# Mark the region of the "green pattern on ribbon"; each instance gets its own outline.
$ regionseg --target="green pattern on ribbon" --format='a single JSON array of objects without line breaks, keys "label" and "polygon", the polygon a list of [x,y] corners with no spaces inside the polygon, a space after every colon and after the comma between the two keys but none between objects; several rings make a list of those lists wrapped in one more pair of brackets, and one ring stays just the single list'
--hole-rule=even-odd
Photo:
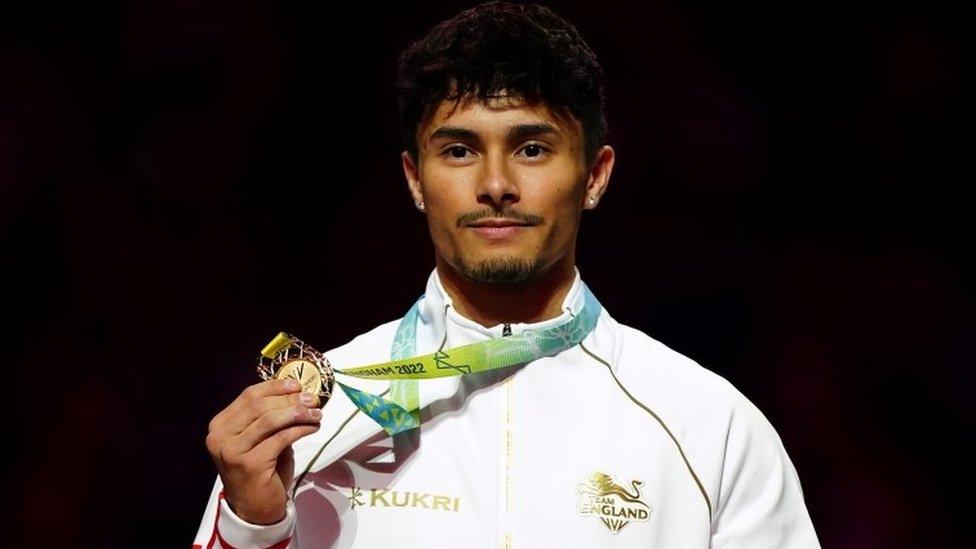
[{"label": "green pattern on ribbon", "polygon": [[358,390],[341,383],[339,385],[350,399],[357,407],[383,427],[389,434],[393,435],[419,426],[419,420],[401,406],[382,397]]},{"label": "green pattern on ribbon", "polygon": [[421,356],[412,356],[416,351],[416,331],[419,315],[419,300],[400,321],[391,351],[393,361],[345,369],[334,369],[338,373],[358,378],[391,380],[390,399],[357,390],[342,383],[337,383],[357,407],[374,420],[391,436],[420,426],[418,380],[471,374],[504,368],[533,361],[541,357],[554,355],[581,342],[595,327],[603,306],[583,283],[584,306],[580,313],[561,325],[538,331],[526,331],[514,336],[503,337],[470,344]]},{"label": "green pattern on ribbon", "polygon": [[[391,349],[391,359],[396,360],[405,359],[416,354],[416,333],[419,315],[420,299],[411,308],[400,322]],[[391,381],[390,393],[390,400],[404,407],[416,421],[416,427],[420,426],[420,417],[419,388],[417,379],[397,379]]]}]

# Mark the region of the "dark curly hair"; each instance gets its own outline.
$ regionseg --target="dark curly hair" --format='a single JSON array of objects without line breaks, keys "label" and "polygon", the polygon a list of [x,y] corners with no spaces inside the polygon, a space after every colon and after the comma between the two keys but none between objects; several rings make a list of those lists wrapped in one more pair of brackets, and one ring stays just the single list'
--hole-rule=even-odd
[{"label": "dark curly hair", "polygon": [[406,148],[414,160],[418,160],[417,128],[433,113],[443,100],[453,100],[456,105],[463,100],[475,98],[483,102],[504,92],[516,96],[530,104],[544,103],[558,114],[570,113],[581,123],[584,140],[584,161],[589,166],[607,136],[604,106],[603,72],[596,57],[573,26],[546,7],[491,1],[469,9],[435,26],[426,37],[408,46],[400,55],[398,66],[398,103],[401,127]]}]

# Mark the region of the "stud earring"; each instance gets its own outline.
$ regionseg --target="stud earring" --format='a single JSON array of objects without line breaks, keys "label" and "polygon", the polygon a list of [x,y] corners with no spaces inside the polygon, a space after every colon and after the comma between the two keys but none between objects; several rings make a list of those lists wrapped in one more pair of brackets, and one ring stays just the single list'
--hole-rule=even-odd
[{"label": "stud earring", "polygon": [[424,201],[421,201],[417,203],[417,207],[420,211],[424,211],[425,207],[425,205]]},{"label": "stud earring", "polygon": [[597,198],[595,195],[591,195],[589,198],[589,200],[590,204],[594,204],[597,202]]}]

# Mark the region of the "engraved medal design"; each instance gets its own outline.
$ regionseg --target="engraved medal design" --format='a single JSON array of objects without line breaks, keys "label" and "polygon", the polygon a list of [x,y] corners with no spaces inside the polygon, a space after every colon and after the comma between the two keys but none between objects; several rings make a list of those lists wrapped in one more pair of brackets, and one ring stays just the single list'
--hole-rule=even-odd
[{"label": "engraved medal design", "polygon": [[335,381],[334,373],[326,358],[309,345],[288,334],[280,333],[261,353],[257,370],[263,380],[292,378],[298,382],[302,392],[317,395],[320,402],[319,407],[324,406],[331,396]]}]

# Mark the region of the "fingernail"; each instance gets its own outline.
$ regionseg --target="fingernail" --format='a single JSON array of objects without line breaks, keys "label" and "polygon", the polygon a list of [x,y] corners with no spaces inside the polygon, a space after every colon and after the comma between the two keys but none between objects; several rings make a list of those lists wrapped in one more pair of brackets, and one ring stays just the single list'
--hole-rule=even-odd
[{"label": "fingernail", "polygon": [[321,418],[322,416],[322,412],[320,409],[316,408],[312,408],[309,410],[309,414],[311,418],[317,420]]},{"label": "fingernail", "polygon": [[300,393],[299,399],[301,403],[307,406],[311,406],[315,401],[315,396],[308,393]]},{"label": "fingernail", "polygon": [[299,388],[298,383],[296,380],[292,379],[288,378],[290,379],[287,379],[285,385],[287,390],[294,390]]}]

